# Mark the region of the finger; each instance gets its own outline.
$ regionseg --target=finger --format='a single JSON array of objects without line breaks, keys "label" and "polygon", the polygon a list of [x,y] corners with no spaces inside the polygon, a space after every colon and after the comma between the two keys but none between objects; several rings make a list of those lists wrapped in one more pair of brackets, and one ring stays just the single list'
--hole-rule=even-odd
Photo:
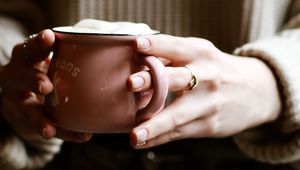
[{"label": "finger", "polygon": [[46,95],[53,91],[53,85],[50,80],[46,74],[34,69],[34,70],[31,71],[34,72],[30,74],[33,76],[29,78],[28,81],[30,85],[30,88],[34,93],[42,95]]},{"label": "finger", "polygon": [[57,129],[55,125],[46,115],[45,107],[44,106],[42,101],[41,100],[39,95],[35,95],[34,93],[29,93],[31,94],[23,103],[25,110],[29,113],[28,115],[32,123],[31,123],[34,127],[34,129],[37,129],[39,134],[45,139],[47,140],[51,139],[56,136],[57,132]]},{"label": "finger", "polygon": [[[46,116],[44,107],[39,100],[38,96],[33,94],[25,100],[23,102],[21,107],[26,113],[26,118],[30,121],[30,124],[34,129],[35,132],[45,139],[50,139],[54,137],[56,133],[56,129],[55,126],[51,120]],[[25,116],[25,115],[18,115],[21,116]]]},{"label": "finger", "polygon": [[42,61],[35,64],[34,67],[36,69],[44,73],[47,73],[50,65],[51,60],[53,53],[54,52],[50,52],[49,56]]},{"label": "finger", "polygon": [[70,141],[79,143],[84,142],[85,142],[91,139],[92,135],[92,134],[88,133],[74,132],[68,131],[58,127],[56,127],[54,123],[47,117],[45,113],[45,109],[39,100],[37,95],[34,95],[32,92],[33,95],[25,100],[24,101],[23,105],[25,106],[25,111],[26,109],[28,114],[27,117],[28,117],[30,121],[30,125],[34,127],[35,131],[37,128],[39,134],[45,139],[50,139],[54,137],[57,137],[66,141]]},{"label": "finger", "polygon": [[41,124],[40,129],[40,134],[44,139],[49,140],[55,137],[57,132],[57,130],[55,126],[51,121],[47,120],[48,121],[45,121]]},{"label": "finger", "polygon": [[139,72],[138,72],[131,75],[130,76],[127,80],[126,87],[127,85],[127,88],[134,92],[138,92],[145,91],[149,89],[151,85],[151,76],[149,72],[149,71],[144,70]]},{"label": "finger", "polygon": [[152,147],[164,144],[172,141],[190,138],[194,138],[209,137],[213,134],[216,128],[217,123],[213,122],[211,117],[207,117],[209,118],[201,118],[183,125],[171,131],[169,131],[150,140],[145,142],[138,145],[132,146],[138,149],[143,149]]},{"label": "finger", "polygon": [[67,141],[79,143],[87,142],[88,141],[92,138],[92,134],[90,133],[80,132],[76,132],[70,131],[60,128],[58,128],[57,131],[56,137],[64,140]]},{"label": "finger", "polygon": [[[192,78],[191,72],[185,67],[167,67],[167,71],[169,82],[169,90],[172,91],[177,91],[182,90],[187,88]],[[149,72],[147,71],[141,71],[136,73],[135,73],[130,76],[127,81],[127,86],[131,91],[135,92],[139,92],[147,90],[151,87],[151,76]]]},{"label": "finger", "polygon": [[214,47],[212,43],[204,39],[196,38],[189,38],[177,37],[168,35],[164,35],[162,34],[160,35],[147,36],[143,37],[138,37],[135,42],[137,47],[138,51],[145,54],[151,55],[169,60],[172,62],[173,66],[180,65],[184,65],[190,62],[197,57],[201,57],[199,55],[208,51],[204,49],[210,49],[208,48]]},{"label": "finger", "polygon": [[135,99],[137,102],[138,110],[140,110],[146,107],[149,103],[151,99],[153,94],[153,90],[151,89],[146,91],[135,93]]},{"label": "finger", "polygon": [[224,58],[228,58],[226,54],[219,50],[209,41],[204,39],[198,38],[189,38],[177,37],[168,35],[164,35],[154,35],[150,36],[138,37],[135,42],[138,50],[141,53],[167,59],[171,62],[173,67],[184,66],[188,66],[194,76],[197,80],[197,82],[203,81],[212,80],[213,86],[216,85],[216,86],[220,84],[220,82],[214,80],[219,80],[222,72],[220,67],[222,62]]},{"label": "finger", "polygon": [[[216,113],[219,108],[214,104],[215,102],[211,99],[209,95],[205,94],[194,95],[192,94],[187,94],[191,96],[186,96],[176,100],[158,115],[146,121],[133,129],[131,134],[132,142],[137,144],[145,141],[150,140],[158,136],[173,130],[182,125],[194,120],[207,116],[211,114]],[[198,104],[201,103],[201,105]]]},{"label": "finger", "polygon": [[[51,30],[47,29],[48,30],[41,31],[37,36],[33,38],[28,40],[27,42],[26,41],[23,43],[16,46],[15,47],[13,51],[13,56],[18,56],[24,58],[27,56],[35,63],[36,62],[41,61],[48,57],[49,54],[53,47],[55,39],[54,33]],[[24,44],[25,42],[27,43],[24,46]]]},{"label": "finger", "polygon": [[173,63],[169,60],[165,58],[162,58],[158,57],[159,60],[166,66],[168,66],[172,64]]},{"label": "finger", "polygon": [[45,139],[51,139],[55,135],[56,131],[54,124],[47,117],[44,113],[44,109],[39,100],[37,96],[32,93],[24,101],[18,97],[14,96],[5,97],[2,101],[3,105],[3,116],[6,121],[18,132],[20,136],[27,140],[33,140],[38,139],[42,137]]}]

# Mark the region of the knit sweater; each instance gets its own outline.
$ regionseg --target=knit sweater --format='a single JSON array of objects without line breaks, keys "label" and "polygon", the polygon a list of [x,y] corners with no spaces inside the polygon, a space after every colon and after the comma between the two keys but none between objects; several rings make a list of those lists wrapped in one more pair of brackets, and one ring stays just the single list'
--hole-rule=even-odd
[{"label": "knit sweater", "polygon": [[[21,40],[26,34],[32,32],[33,28],[28,26],[28,21],[33,20],[37,28],[65,25],[71,25],[82,19],[91,18],[113,21],[122,20],[147,23],[153,28],[168,34],[183,36],[192,36],[210,39],[221,51],[230,52],[234,50],[234,54],[241,56],[247,56],[259,58],[268,64],[278,81],[282,98],[283,109],[279,119],[269,124],[242,132],[234,137],[235,142],[244,153],[257,160],[272,163],[285,163],[300,160],[300,82],[299,78],[300,51],[300,0],[272,0],[271,4],[269,0],[150,0],[61,0],[58,5],[56,1],[48,0],[34,4],[35,1],[17,0],[8,3],[4,0],[0,0],[0,11],[3,15],[0,19],[0,61],[3,65],[8,62],[13,44]],[[52,156],[26,154],[27,146],[32,144],[32,142],[22,140],[15,133],[10,133],[7,138],[1,136],[1,141],[10,141],[0,144],[0,161],[15,168],[31,168],[42,166],[51,160]],[[47,141],[40,141],[35,149],[47,148],[48,154],[53,155],[59,150],[60,142],[53,143],[46,145]],[[6,152],[8,148],[20,149],[25,153],[20,156],[13,152]]]}]

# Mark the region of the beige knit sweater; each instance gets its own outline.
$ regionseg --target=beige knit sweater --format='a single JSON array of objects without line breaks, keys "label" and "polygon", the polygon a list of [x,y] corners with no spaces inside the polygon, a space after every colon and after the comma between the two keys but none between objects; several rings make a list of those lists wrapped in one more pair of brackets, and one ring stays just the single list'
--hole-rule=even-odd
[{"label": "beige knit sweater", "polygon": [[[37,5],[28,0],[11,0],[10,4],[4,0],[0,0],[0,11],[3,15],[0,19],[0,63],[5,64],[9,59],[11,50],[14,44],[24,38],[25,31],[34,28],[26,26],[30,20],[34,21],[36,27],[45,24],[49,27],[63,25],[71,25],[84,18],[94,18],[112,21],[119,20],[124,20],[147,23],[153,28],[168,34],[183,36],[195,36],[209,39],[220,49],[227,52],[231,52],[235,49],[234,54],[242,56],[250,56],[259,58],[265,61],[273,70],[281,90],[284,108],[279,119],[271,124],[249,130],[235,136],[234,140],[241,150],[251,157],[258,160],[271,163],[285,163],[300,160],[300,66],[300,20],[300,0],[170,0],[63,0],[59,1],[45,0]],[[42,166],[49,161],[58,150],[61,143],[58,139],[54,142],[45,141],[39,141],[39,145],[34,145],[36,150],[47,150],[47,152],[37,152],[38,154],[31,155],[26,152],[26,144],[32,145],[32,142],[24,141],[12,133],[6,138],[1,136],[0,141],[7,141],[0,143],[0,163],[6,163],[0,169],[4,169],[9,166],[16,168],[31,168]],[[22,154],[7,151],[11,149],[15,150],[20,149]]]}]

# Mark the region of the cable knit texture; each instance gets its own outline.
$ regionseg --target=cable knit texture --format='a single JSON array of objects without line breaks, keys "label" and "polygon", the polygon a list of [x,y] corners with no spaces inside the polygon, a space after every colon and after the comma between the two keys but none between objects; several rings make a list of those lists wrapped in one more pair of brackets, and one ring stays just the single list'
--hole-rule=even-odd
[{"label": "cable knit texture", "polygon": [[[92,0],[62,0],[58,3],[52,0],[45,0],[38,4],[45,13],[50,26],[71,25],[82,19],[91,18],[113,21],[118,20],[124,20],[147,23],[153,28],[168,34],[183,36],[195,36],[209,39],[219,48],[224,51],[229,52],[247,42],[252,42],[236,49],[235,54],[260,58],[266,62],[273,70],[282,94],[282,101],[284,105],[280,119],[270,124],[246,131],[234,137],[236,143],[246,154],[255,159],[272,163],[284,163],[300,159],[300,115],[299,111],[300,87],[299,73],[300,57],[300,50],[299,29],[300,23],[297,15],[300,11],[300,0],[271,0],[250,0],[229,0],[208,0]],[[9,167],[20,168],[31,168],[41,166],[53,156],[59,149],[59,142],[51,147],[43,142],[34,143],[22,141],[11,133],[7,138],[1,136],[0,153],[1,161]],[[17,16],[28,15],[27,5],[20,8],[14,8],[14,5],[21,6],[17,4],[25,0],[11,0],[9,4],[4,0],[0,0],[1,4],[0,12],[10,16],[15,12]],[[8,40],[0,37],[0,49],[3,54],[12,49],[12,44],[4,46]],[[49,155],[38,152],[34,156],[29,154],[32,148],[49,151]],[[42,17],[27,17],[26,21],[30,19],[42,23]],[[1,25],[0,34],[2,35],[8,28]],[[32,13],[39,14],[34,8],[30,7]],[[286,19],[290,19],[288,25],[283,27]],[[280,34],[276,34],[281,28],[285,28]]]}]

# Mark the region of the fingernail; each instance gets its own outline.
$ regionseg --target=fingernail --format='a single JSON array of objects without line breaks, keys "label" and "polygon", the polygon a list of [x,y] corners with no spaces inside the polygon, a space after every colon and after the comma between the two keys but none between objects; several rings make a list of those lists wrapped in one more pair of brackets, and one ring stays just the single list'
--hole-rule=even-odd
[{"label": "fingernail", "polygon": [[92,134],[91,133],[87,133],[83,132],[84,133],[77,133],[77,137],[76,135],[77,138],[75,139],[79,141],[76,142],[80,143],[89,141],[92,137]]},{"label": "fingernail", "polygon": [[140,76],[133,76],[132,79],[132,86],[133,90],[137,90],[143,87],[144,83],[144,79]]},{"label": "fingernail", "polygon": [[43,93],[43,81],[38,81],[38,89],[40,93]]},{"label": "fingernail", "polygon": [[42,130],[42,136],[43,138],[48,140],[50,138],[48,137],[47,136],[47,127],[43,127]]},{"label": "fingernail", "polygon": [[137,143],[136,146],[141,146],[145,144],[146,142],[146,138],[147,140],[148,133],[147,129],[143,128],[138,130],[137,129],[136,135],[137,139]]},{"label": "fingernail", "polygon": [[40,37],[41,35],[41,39],[45,39],[45,31],[42,31]]},{"label": "fingernail", "polygon": [[150,47],[150,43],[149,39],[142,37],[138,37],[137,40],[137,47],[141,49],[146,49]]},{"label": "fingernail", "polygon": [[92,134],[90,133],[84,133],[83,135],[83,139],[88,140],[90,140],[92,138]]}]

